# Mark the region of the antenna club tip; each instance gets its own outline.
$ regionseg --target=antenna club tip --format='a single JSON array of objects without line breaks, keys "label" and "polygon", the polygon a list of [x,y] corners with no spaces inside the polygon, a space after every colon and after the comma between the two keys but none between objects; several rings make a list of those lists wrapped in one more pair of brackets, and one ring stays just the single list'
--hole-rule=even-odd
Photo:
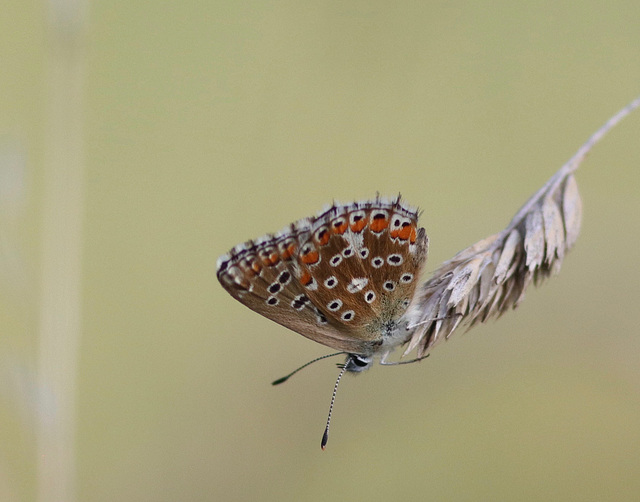
[{"label": "antenna club tip", "polygon": [[322,451],[325,451],[327,443],[328,443],[328,431],[326,428],[325,431],[324,431],[321,443],[321,447]]},{"label": "antenna club tip", "polygon": [[287,377],[283,377],[276,380],[275,380],[271,383],[273,386],[278,385],[285,382],[288,378],[288,375]]}]

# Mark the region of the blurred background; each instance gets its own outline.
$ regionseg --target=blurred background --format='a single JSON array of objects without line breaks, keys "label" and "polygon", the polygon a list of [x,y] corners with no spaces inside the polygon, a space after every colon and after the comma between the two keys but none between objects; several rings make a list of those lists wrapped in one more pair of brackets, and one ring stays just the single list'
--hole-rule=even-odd
[{"label": "blurred background", "polygon": [[0,499],[4,501],[405,500],[637,500],[640,493],[640,266],[640,111],[625,119],[591,154],[576,175],[585,206],[582,234],[559,276],[529,294],[518,310],[438,346],[426,362],[403,367],[376,367],[357,378],[345,377],[337,398],[328,450],[318,448],[337,369],[332,360],[318,363],[278,388],[271,381],[328,350],[253,313],[226,294],[215,278],[215,259],[239,242],[278,230],[293,220],[316,213],[324,204],[398,193],[421,208],[431,244],[428,272],[464,247],[503,228],[519,207],[613,114],[640,93],[640,4],[634,1],[584,2],[183,1],[37,2],[7,0],[0,18]]}]

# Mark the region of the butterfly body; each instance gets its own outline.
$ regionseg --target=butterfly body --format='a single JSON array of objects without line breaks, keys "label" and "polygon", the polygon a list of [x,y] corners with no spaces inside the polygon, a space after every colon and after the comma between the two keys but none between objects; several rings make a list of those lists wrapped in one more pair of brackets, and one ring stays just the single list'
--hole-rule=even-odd
[{"label": "butterfly body", "polygon": [[399,197],[391,200],[381,198],[344,205],[334,204],[315,217],[302,219],[283,230],[237,246],[218,260],[217,275],[221,284],[234,298],[258,313],[317,342],[361,358],[347,357],[347,371],[358,372],[369,367],[375,355],[383,357],[411,337],[410,309],[420,275],[426,261],[428,242],[425,230],[419,227],[417,210],[404,204]]}]

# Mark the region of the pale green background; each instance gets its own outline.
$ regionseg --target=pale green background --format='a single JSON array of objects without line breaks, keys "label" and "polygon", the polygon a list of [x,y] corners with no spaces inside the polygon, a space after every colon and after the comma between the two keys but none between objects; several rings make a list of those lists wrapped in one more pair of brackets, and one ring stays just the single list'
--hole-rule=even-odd
[{"label": "pale green background", "polygon": [[[519,310],[438,347],[426,362],[408,367],[376,368],[357,378],[345,378],[336,403],[331,440],[325,453],[318,448],[336,370],[332,361],[319,363],[277,389],[269,381],[328,350],[249,311],[225,293],[215,278],[215,259],[236,243],[274,231],[336,199],[346,201],[399,192],[420,208],[431,240],[430,271],[461,248],[504,227],[516,210],[607,118],[640,93],[640,4],[636,1],[582,2],[186,1],[116,1],[90,3],[86,31],[84,119],[85,190],[77,440],[77,501],[395,500],[575,500],[640,500],[640,196],[640,111],[628,118],[590,154],[577,176],[585,205],[582,235],[558,277],[529,294]],[[0,132],[3,148],[24,153],[26,169],[12,232],[5,232],[0,294],[0,356],[25,374],[4,382],[0,405],[0,501],[36,499],[36,447],[29,384],[36,362],[42,205],[42,176],[47,46],[46,3],[8,0],[0,13]]]}]

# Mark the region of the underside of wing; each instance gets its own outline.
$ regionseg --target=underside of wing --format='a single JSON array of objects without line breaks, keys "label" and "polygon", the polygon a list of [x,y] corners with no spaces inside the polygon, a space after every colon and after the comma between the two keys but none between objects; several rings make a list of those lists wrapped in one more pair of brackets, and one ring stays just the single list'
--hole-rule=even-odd
[{"label": "underside of wing", "polygon": [[309,301],[306,292],[296,278],[292,258],[292,244],[297,243],[299,230],[294,228],[290,234],[282,235],[267,235],[255,242],[251,241],[237,246],[228,254],[220,257],[217,266],[217,275],[221,284],[229,294],[252,310],[308,338],[337,350],[355,353],[364,353],[373,352],[375,344],[365,341],[351,338],[336,328],[326,316]]}]

